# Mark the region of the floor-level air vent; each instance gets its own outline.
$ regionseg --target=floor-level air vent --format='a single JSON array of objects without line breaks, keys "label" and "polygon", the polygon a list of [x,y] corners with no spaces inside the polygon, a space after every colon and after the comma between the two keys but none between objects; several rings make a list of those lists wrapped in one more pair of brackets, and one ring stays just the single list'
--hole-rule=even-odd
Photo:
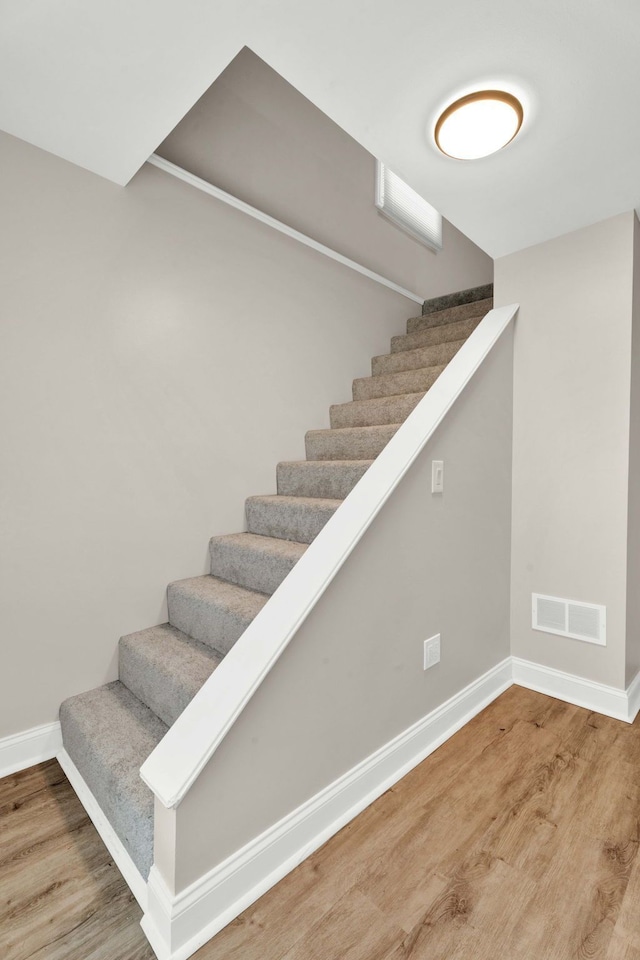
[{"label": "floor-level air vent", "polygon": [[532,629],[606,646],[606,606],[578,602],[536,594],[532,594]]}]

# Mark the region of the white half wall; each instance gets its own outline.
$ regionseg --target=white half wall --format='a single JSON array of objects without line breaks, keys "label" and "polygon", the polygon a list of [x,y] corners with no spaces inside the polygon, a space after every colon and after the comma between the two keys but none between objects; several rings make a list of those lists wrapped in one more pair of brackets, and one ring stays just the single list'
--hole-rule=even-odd
[{"label": "white half wall", "polygon": [[[512,336],[508,327],[462,393],[251,698],[174,814],[177,845],[174,863],[166,860],[168,847],[156,845],[156,864],[170,888],[177,894],[245,844],[469,684],[509,656],[509,559],[510,543]],[[423,668],[423,641],[436,633],[442,633],[441,664],[426,672]],[[445,460],[445,490],[441,496],[431,493],[431,459]]]}]

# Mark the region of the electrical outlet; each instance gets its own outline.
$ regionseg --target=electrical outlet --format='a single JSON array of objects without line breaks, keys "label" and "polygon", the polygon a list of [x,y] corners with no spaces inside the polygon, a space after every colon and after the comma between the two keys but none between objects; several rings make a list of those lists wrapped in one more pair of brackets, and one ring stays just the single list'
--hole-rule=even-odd
[{"label": "electrical outlet", "polygon": [[424,641],[424,670],[426,670],[440,662],[441,635],[438,634]]}]

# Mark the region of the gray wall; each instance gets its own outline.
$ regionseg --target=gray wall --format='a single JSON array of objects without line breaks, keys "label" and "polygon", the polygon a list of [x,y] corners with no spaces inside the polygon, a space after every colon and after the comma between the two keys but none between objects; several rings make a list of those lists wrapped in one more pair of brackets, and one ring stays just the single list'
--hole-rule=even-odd
[{"label": "gray wall", "polygon": [[444,223],[444,250],[437,255],[387,221],[374,207],[375,158],[252,52],[244,48],[156,151],[162,156],[184,168],[426,298],[492,281],[493,261],[448,222]]},{"label": "gray wall", "polygon": [[633,260],[632,348],[631,353],[631,386],[629,472],[627,566],[627,628],[626,681],[628,685],[640,670],[640,223],[634,214]]},{"label": "gray wall", "polygon": [[416,305],[148,166],[124,189],[8,136],[0,135],[1,284],[0,429],[3,440],[0,498],[3,666],[0,672],[0,737],[54,720],[63,698],[115,678],[118,636],[165,620],[165,586],[170,580],[205,573],[209,536],[243,529],[243,500],[249,494],[275,492],[276,461],[304,457],[304,430],[328,425],[328,404],[349,400],[352,377],[368,375],[370,356],[388,351],[390,335],[400,332]]},{"label": "gray wall", "polygon": [[[495,305],[520,302],[515,338],[514,389],[512,592],[512,653],[516,656],[618,688],[625,687],[627,543],[631,343],[633,213],[626,213],[576,232],[496,260]],[[607,605],[607,647],[602,647],[531,630],[531,592],[536,592]]]},{"label": "gray wall", "polygon": [[[509,655],[509,582],[512,407],[512,330],[507,331],[396,490],[240,716],[176,812],[179,847],[174,870],[177,892],[260,832]],[[442,663],[423,672],[423,641],[439,631],[442,636]],[[445,492],[441,497],[430,494],[431,459],[445,460]],[[156,862],[172,884],[174,877],[172,866],[162,862],[163,850],[156,850]]]}]

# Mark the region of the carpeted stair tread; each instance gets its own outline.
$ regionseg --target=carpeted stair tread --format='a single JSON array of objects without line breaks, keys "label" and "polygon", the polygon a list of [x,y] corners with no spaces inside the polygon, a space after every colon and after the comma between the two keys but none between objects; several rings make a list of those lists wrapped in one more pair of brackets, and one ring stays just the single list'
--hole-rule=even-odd
[{"label": "carpeted stair tread", "polygon": [[140,700],[168,725],[172,725],[221,661],[222,657],[205,644],[201,643],[167,623],[124,636],[119,641],[119,680]]},{"label": "carpeted stair tread", "polygon": [[425,301],[422,308],[422,315],[427,315],[447,309],[453,306],[492,298],[494,290],[493,283],[489,283],[478,286],[457,291],[451,293],[438,296]]},{"label": "carpeted stair tread", "polygon": [[410,350],[374,357],[371,364],[372,375],[376,376],[394,373],[415,369],[422,369],[432,366],[440,366],[448,364],[465,342],[465,338]]},{"label": "carpeted stair tread", "polygon": [[168,586],[167,594],[169,613],[169,623],[194,639],[211,646],[219,654],[225,655],[239,638],[268,600],[268,595],[236,585],[209,575],[174,582]]},{"label": "carpeted stair tread", "polygon": [[343,501],[335,499],[312,498],[270,495],[249,497],[245,506],[248,531],[262,536],[294,540],[300,543],[310,544]]},{"label": "carpeted stair tread", "polygon": [[307,460],[282,462],[277,465],[277,490],[279,495],[336,499],[344,499],[364,474],[374,460]]},{"label": "carpeted stair tread", "polygon": [[406,351],[418,348],[467,338],[482,319],[482,314],[475,317],[453,323],[446,324],[430,329],[420,330],[414,333],[395,336],[391,338],[391,353]]},{"label": "carpeted stair tread", "polygon": [[408,394],[425,393],[433,384],[440,374],[445,369],[445,365],[434,366],[357,379],[353,383],[353,400],[370,400],[376,398],[390,398]]},{"label": "carpeted stair tread", "polygon": [[64,747],[143,877],[147,879],[153,858],[153,794],[140,778],[139,771],[141,766],[167,731],[167,726],[120,682],[116,681],[64,701],[59,710]]},{"label": "carpeted stair tread", "polygon": [[337,460],[352,459],[371,460],[376,458],[399,428],[400,424],[363,427],[316,430],[308,431],[305,438],[305,447],[308,460]]},{"label": "carpeted stair tread", "polygon": [[484,316],[493,308],[493,301],[490,297],[483,300],[471,302],[454,306],[425,315],[410,318],[407,322],[407,333],[411,333],[479,316]]},{"label": "carpeted stair tread", "polygon": [[347,403],[330,406],[330,418],[331,428],[335,429],[352,427],[402,423],[424,396],[424,392],[395,395],[363,400],[358,400]]},{"label": "carpeted stair tread", "polygon": [[269,594],[274,592],[306,550],[308,544],[252,533],[240,533],[214,537],[210,540],[211,575],[251,589]]}]

